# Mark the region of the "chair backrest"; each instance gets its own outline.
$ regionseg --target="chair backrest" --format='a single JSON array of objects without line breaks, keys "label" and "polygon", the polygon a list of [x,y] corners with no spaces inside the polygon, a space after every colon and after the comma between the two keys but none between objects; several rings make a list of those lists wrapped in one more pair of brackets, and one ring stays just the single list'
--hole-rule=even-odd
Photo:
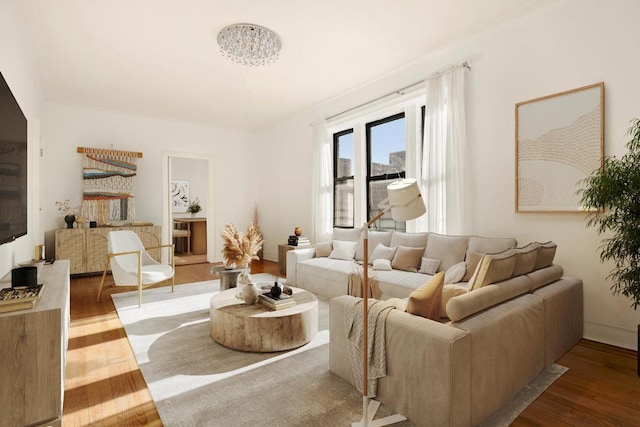
[{"label": "chair backrest", "polygon": [[[108,236],[108,241],[109,253],[115,253],[142,250],[142,265],[158,264],[147,252],[138,236],[134,231],[128,230],[111,231]],[[122,270],[129,272],[133,272],[137,271],[137,255],[131,254],[111,258],[111,262],[112,270],[117,269],[114,265],[115,262]]]}]

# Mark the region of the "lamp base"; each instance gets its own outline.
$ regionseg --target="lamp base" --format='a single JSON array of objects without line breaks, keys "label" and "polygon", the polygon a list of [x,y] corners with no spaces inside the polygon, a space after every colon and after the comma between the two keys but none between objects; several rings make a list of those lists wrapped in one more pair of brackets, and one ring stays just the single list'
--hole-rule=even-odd
[{"label": "lamp base", "polygon": [[406,420],[406,417],[398,414],[391,415],[381,419],[374,420],[375,415],[380,405],[380,402],[373,400],[368,399],[367,397],[363,396],[363,409],[367,407],[366,415],[366,419],[363,417],[362,421],[356,422],[351,424],[352,427],[359,427],[370,426],[372,427],[385,426],[401,422]]}]

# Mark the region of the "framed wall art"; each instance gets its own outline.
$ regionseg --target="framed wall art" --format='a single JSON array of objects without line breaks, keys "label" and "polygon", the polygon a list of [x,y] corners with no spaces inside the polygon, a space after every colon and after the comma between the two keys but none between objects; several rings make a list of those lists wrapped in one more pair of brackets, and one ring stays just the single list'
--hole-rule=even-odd
[{"label": "framed wall art", "polygon": [[562,213],[585,212],[580,203],[581,197],[579,193],[581,181],[602,166],[604,151],[604,82],[586,86],[516,104],[515,112],[516,168],[515,210],[520,213],[533,212],[545,212]]},{"label": "framed wall art", "polygon": [[172,212],[177,213],[186,213],[189,205],[189,181],[173,180],[171,182],[171,188]]}]

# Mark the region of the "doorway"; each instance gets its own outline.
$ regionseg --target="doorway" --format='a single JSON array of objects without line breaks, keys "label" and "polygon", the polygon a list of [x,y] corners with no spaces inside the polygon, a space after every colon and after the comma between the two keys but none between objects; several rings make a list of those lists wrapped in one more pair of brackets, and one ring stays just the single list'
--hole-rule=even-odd
[{"label": "doorway", "polygon": [[[214,187],[213,156],[200,154],[177,152],[166,152],[163,157],[163,242],[172,243],[174,225],[190,231],[189,239],[183,238],[176,239],[176,244],[181,247],[180,252],[176,256],[176,265],[200,262],[215,262],[214,256],[216,252],[214,230]],[[187,211],[187,206],[197,200],[203,210],[193,215]],[[178,186],[180,191],[172,193]]]}]

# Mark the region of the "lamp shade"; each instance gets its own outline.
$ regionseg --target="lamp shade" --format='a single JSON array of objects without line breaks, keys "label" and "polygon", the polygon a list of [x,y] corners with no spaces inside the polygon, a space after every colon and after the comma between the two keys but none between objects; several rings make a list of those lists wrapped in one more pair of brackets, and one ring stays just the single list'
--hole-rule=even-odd
[{"label": "lamp shade", "polygon": [[408,178],[392,182],[387,187],[392,218],[397,221],[405,221],[417,218],[426,212],[426,207],[422,198],[419,187],[415,179]]}]

